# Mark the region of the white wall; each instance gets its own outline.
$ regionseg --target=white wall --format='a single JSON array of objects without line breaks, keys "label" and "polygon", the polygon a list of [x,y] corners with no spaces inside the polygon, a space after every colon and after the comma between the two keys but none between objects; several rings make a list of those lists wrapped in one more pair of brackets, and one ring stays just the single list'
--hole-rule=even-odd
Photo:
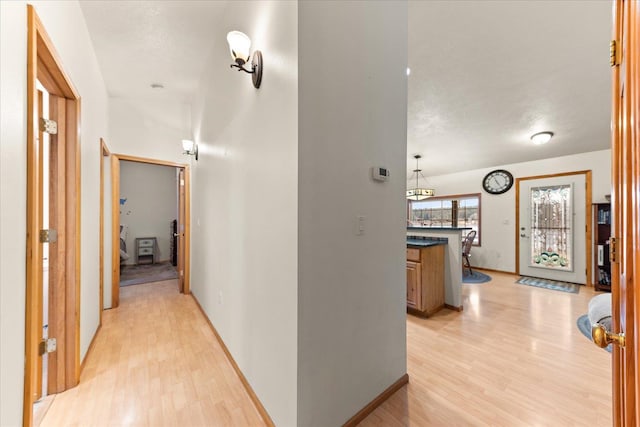
[{"label": "white wall", "polygon": [[[0,40],[1,44],[0,71],[1,98],[0,187],[0,278],[0,344],[1,352],[0,425],[6,426],[20,425],[22,418],[22,397],[24,370],[25,266],[26,200],[26,1],[0,2]],[[30,1],[34,6],[56,48],[65,70],[82,97],[81,124],[81,199],[82,203],[81,220],[81,288],[80,335],[81,357],[84,357],[99,322],[99,182],[100,137],[107,137],[107,95],[81,11],[76,1]]]},{"label": "white wall", "polygon": [[511,172],[515,178],[584,170],[592,170],[592,199],[593,203],[606,201],[604,196],[611,193],[611,184],[610,149],[574,155],[521,163],[511,164],[444,175],[428,177],[429,182],[436,190],[438,195],[481,193],[481,247],[472,247],[472,265],[502,271],[514,272],[516,267],[515,250],[515,186],[504,195],[489,195],[482,190],[482,180],[487,173],[494,169],[505,169]]},{"label": "white wall", "polygon": [[171,221],[177,218],[177,187],[176,168],[167,166],[127,161],[120,161],[120,199],[126,199],[125,205],[120,204],[120,223],[129,226],[126,240],[127,252],[130,257],[125,264],[135,264],[135,238],[156,237],[159,252],[156,256],[156,261],[170,261],[170,249]]},{"label": "white wall", "polygon": [[[211,43],[208,63],[203,71],[193,110],[194,134],[199,145],[200,160],[193,163],[192,210],[192,291],[215,326],[242,371],[275,423],[280,426],[296,426],[297,328],[297,175],[298,171],[297,130],[297,3],[275,1],[231,2]],[[265,68],[261,88],[254,89],[250,76],[230,69],[231,60],[226,42],[227,31],[242,30],[253,39],[253,48],[263,50]]]},{"label": "white wall", "polygon": [[[341,425],[406,373],[406,287],[405,198],[407,107],[407,3],[398,1],[342,2],[306,1],[298,5],[299,49],[299,201],[298,374],[298,426],[332,426]],[[374,166],[389,167],[392,179],[385,183],[372,182],[370,168]],[[365,216],[364,235],[356,236],[356,216]]]},{"label": "white wall", "polygon": [[192,139],[191,129],[190,106],[181,102],[170,100],[156,99],[144,100],[140,99],[110,98],[109,107],[109,147],[112,153],[122,154],[169,161],[186,164],[190,163],[191,157],[182,154],[181,139]]}]

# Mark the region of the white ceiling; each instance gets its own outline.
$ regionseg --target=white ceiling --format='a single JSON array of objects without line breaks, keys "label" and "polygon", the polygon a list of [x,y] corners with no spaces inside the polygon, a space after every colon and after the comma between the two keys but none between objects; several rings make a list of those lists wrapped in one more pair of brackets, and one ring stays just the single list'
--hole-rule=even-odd
[{"label": "white ceiling", "polygon": [[[609,146],[610,110],[610,69],[608,63],[608,46],[611,35],[611,3],[607,1],[536,1],[410,1],[409,6],[409,64],[411,71],[408,88],[408,165],[410,170],[415,168],[414,154],[423,154],[420,166],[426,176],[605,149]],[[529,137],[538,131],[551,131],[556,134],[549,144],[541,146],[531,144]]]},{"label": "white ceiling", "polygon": [[[113,1],[84,0],[80,3],[108,91],[110,96],[137,99],[174,99],[180,102],[189,102],[196,88],[212,45],[214,32],[227,5],[228,1]],[[165,89],[151,89],[151,83],[162,83]]]},{"label": "white ceiling", "polygon": [[[608,66],[608,46],[611,24],[611,5],[609,1],[409,1],[409,65],[412,74],[408,77],[408,177],[415,166],[414,154],[422,154],[421,166],[426,176],[604,149],[609,146],[610,92],[610,70]],[[143,99],[173,99],[188,103],[196,88],[211,45],[213,30],[219,24],[226,7],[233,7],[233,1],[85,1],[80,2],[110,96]],[[535,146],[528,141],[531,133],[552,130],[556,135],[548,145]],[[151,89],[149,84],[158,82],[165,86],[164,90]]]}]

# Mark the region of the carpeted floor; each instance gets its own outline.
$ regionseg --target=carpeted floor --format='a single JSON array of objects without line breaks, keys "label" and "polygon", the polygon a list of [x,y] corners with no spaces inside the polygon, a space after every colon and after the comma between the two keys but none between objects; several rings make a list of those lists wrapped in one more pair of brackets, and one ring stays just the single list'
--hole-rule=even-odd
[{"label": "carpeted floor", "polygon": [[[577,319],[577,326],[581,333],[591,341],[592,340],[591,333],[591,324],[587,314],[584,314]],[[612,343],[606,347],[604,349],[610,353],[612,352]]]},{"label": "carpeted floor", "polygon": [[126,265],[121,267],[120,282],[120,286],[126,286],[159,281],[169,280],[177,278],[177,272],[170,262],[160,262],[162,263],[137,265]]},{"label": "carpeted floor", "polygon": [[488,275],[483,273],[476,270],[472,270],[474,271],[470,274],[466,273],[463,274],[463,283],[470,283],[474,284],[483,283],[491,281],[492,277]]},{"label": "carpeted floor", "polygon": [[527,277],[522,276],[515,283],[520,284],[536,287],[571,293],[579,293],[580,285],[575,284],[566,282],[563,282],[539,278]]}]

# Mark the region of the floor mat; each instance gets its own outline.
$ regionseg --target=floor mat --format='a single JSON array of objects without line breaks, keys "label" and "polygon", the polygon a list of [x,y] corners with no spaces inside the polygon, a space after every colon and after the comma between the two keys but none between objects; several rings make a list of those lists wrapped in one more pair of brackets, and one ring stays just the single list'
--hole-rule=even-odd
[{"label": "floor mat", "polygon": [[163,263],[136,265],[126,265],[121,267],[120,286],[126,286],[144,283],[161,281],[174,279],[178,277],[177,272],[170,262],[161,262]]},{"label": "floor mat", "polygon": [[522,277],[516,281],[516,283],[531,286],[548,289],[565,292],[572,293],[579,293],[580,285],[575,284],[566,282],[556,281],[547,279],[528,277]]}]

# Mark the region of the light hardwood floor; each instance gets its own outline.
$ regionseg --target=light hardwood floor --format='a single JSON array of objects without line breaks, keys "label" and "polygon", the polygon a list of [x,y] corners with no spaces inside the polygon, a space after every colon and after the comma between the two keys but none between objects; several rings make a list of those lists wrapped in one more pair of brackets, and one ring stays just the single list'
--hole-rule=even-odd
[{"label": "light hardwood floor", "polygon": [[262,420],[210,328],[191,296],[179,295],[176,280],[121,287],[119,308],[104,312],[103,325],[96,338],[95,346],[86,361],[79,386],[56,396],[41,426],[239,426],[263,425]]},{"label": "light hardwood floor", "polygon": [[[586,312],[588,302],[595,292],[584,287],[577,295],[514,284],[516,276],[490,272],[494,280],[484,284],[464,285],[464,311],[459,313],[444,309],[427,320],[407,315],[409,383],[363,421],[362,426],[611,426],[611,366],[609,353],[597,348],[578,331],[575,323],[578,316]],[[43,421],[42,426],[119,426],[123,425],[242,426],[264,425],[259,415],[191,297],[178,294],[175,281],[129,287],[122,288],[121,307],[104,313],[103,326],[96,339],[95,347],[86,362],[79,386],[57,396]]]},{"label": "light hardwood floor", "polygon": [[362,422],[363,426],[611,426],[611,358],[609,353],[598,348],[581,334],[576,325],[577,317],[586,313],[589,299],[595,294],[591,288],[581,287],[579,295],[515,284],[516,275],[489,272],[493,280],[483,284],[463,284],[463,313],[443,310],[427,320],[408,315],[407,330],[409,384],[384,403]]}]

